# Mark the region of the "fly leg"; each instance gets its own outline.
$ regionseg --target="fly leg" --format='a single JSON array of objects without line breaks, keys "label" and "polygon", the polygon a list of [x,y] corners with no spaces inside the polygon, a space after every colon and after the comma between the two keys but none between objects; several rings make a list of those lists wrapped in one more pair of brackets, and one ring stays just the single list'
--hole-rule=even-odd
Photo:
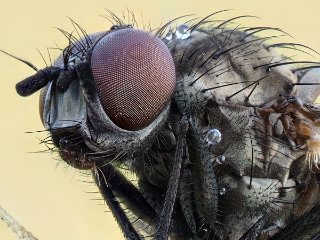
[{"label": "fly leg", "polygon": [[146,201],[143,197],[138,189],[110,164],[109,164],[102,167],[98,167],[94,175],[95,180],[108,206],[118,223],[123,232],[126,239],[135,240],[141,240],[143,239],[136,230],[128,217],[125,212],[118,199],[119,198],[130,210],[132,212],[142,220],[146,222],[151,225],[157,217],[156,213],[154,211]]},{"label": "fly leg", "polygon": [[163,207],[160,215],[160,219],[156,230],[155,237],[156,240],[167,240],[169,235],[169,230],[171,218],[178,190],[179,180],[181,172],[181,166],[183,161],[187,155],[187,151],[186,136],[188,129],[188,120],[186,115],[183,115],[180,121],[176,148],[175,153],[174,160],[171,168],[171,172],[169,180]]},{"label": "fly leg", "polygon": [[307,239],[311,239],[311,240],[320,238],[320,227],[319,229],[320,221],[320,202],[318,202],[309,212],[305,214],[300,218],[292,224],[288,224],[288,226],[281,231],[270,239],[271,240],[290,240],[295,239],[300,240]]},{"label": "fly leg", "polygon": [[246,233],[238,240],[254,240],[258,239],[259,236],[266,222],[266,217],[261,217]]}]

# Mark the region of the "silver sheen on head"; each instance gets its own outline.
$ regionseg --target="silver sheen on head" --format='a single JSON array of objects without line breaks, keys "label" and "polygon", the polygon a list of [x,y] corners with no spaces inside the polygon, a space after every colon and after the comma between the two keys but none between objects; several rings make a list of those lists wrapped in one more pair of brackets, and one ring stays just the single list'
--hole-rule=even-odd
[{"label": "silver sheen on head", "polygon": [[[246,16],[235,17],[215,25],[209,24],[219,11],[198,21],[194,19],[176,27],[170,22],[153,34],[124,25],[119,18],[112,15],[117,24],[108,31],[88,35],[78,24],[74,25],[84,36],[78,40],[66,33],[70,43],[53,65],[41,70],[17,84],[17,90],[20,95],[27,96],[41,89],[40,100],[40,114],[44,127],[50,131],[52,141],[63,160],[75,168],[91,170],[102,194],[127,239],[140,240],[149,235],[158,240],[173,239],[256,239],[305,239],[309,237],[319,238],[320,204],[319,180],[320,168],[320,140],[319,119],[320,107],[313,103],[320,92],[320,74],[318,62],[294,61],[279,54],[274,49],[289,45],[285,43],[269,45],[265,42],[274,36],[260,38],[254,34],[263,31],[283,31],[279,29],[264,27],[226,29],[226,23]],[[123,168],[135,175],[136,181],[131,181],[123,172]],[[312,50],[302,44],[288,44],[294,46]],[[294,66],[299,63],[308,65],[298,68]],[[23,61],[35,69],[32,64]]]}]

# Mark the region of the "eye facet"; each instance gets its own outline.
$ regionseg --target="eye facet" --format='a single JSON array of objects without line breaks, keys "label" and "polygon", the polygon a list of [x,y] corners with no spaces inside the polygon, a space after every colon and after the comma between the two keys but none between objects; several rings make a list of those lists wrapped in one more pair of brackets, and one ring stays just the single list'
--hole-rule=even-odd
[{"label": "eye facet", "polygon": [[93,48],[91,58],[91,65],[93,77],[95,82],[102,107],[110,119],[118,126],[124,129],[134,131],[144,128],[150,124],[161,112],[170,100],[175,87],[176,80],[175,75],[175,66],[171,55],[165,44],[158,38],[144,31],[129,28],[117,30],[108,34],[100,39]]}]

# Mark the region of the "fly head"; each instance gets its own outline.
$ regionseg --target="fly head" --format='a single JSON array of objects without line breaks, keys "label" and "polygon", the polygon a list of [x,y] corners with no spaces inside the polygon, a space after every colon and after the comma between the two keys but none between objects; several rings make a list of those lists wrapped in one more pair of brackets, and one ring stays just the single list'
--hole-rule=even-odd
[{"label": "fly head", "polygon": [[41,119],[45,128],[50,131],[54,145],[58,148],[61,156],[65,161],[76,168],[87,169],[100,165],[115,159],[119,160],[134,153],[145,149],[167,118],[171,98],[175,88],[175,68],[172,57],[168,49],[161,39],[141,30],[134,29],[129,25],[123,26],[113,26],[109,31],[97,33],[90,35],[85,34],[82,39],[77,40],[70,34],[66,33],[70,40],[69,46],[65,48],[53,65],[39,71],[34,75],[18,83],[16,87],[18,93],[23,96],[27,96],[41,89],[39,106]]}]

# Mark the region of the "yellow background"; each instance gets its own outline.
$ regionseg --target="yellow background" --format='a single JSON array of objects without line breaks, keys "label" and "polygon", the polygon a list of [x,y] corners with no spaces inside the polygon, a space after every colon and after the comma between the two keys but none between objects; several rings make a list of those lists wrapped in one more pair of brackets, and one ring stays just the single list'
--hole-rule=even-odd
[{"label": "yellow background", "polygon": [[[44,134],[26,134],[25,131],[34,131],[42,129],[38,113],[38,94],[25,98],[19,97],[15,92],[15,83],[34,73],[31,69],[19,62],[0,53],[0,204],[30,231],[41,240],[72,240],[95,239],[93,240],[119,239],[123,238],[111,215],[101,201],[98,194],[86,193],[86,191],[95,191],[95,184],[90,184],[91,178],[79,175],[75,170],[68,168],[62,164],[56,166],[56,154],[34,153],[27,153],[45,149],[36,138],[44,138]],[[222,9],[236,9],[228,14],[220,15],[221,18],[246,14],[258,16],[262,19],[246,19],[240,20],[247,26],[268,26],[279,27],[293,35],[295,40],[286,39],[286,41],[293,41],[305,44],[315,49],[320,50],[319,16],[320,0],[291,1],[277,0],[260,1],[256,0],[207,0],[157,1],[153,0],[145,1],[116,1],[106,0],[74,1],[56,0],[10,1],[0,0],[0,48],[30,61],[41,68],[45,65],[36,50],[37,47],[45,53],[46,47],[66,45],[66,41],[54,27],[60,27],[67,30],[72,31],[72,27],[66,16],[73,18],[90,33],[104,30],[111,26],[104,18],[98,16],[106,13],[105,7],[119,14],[128,7],[138,15],[143,14],[145,22],[151,20],[154,26],[178,16],[192,13],[203,16]],[[17,239],[0,221],[0,240]]]}]

